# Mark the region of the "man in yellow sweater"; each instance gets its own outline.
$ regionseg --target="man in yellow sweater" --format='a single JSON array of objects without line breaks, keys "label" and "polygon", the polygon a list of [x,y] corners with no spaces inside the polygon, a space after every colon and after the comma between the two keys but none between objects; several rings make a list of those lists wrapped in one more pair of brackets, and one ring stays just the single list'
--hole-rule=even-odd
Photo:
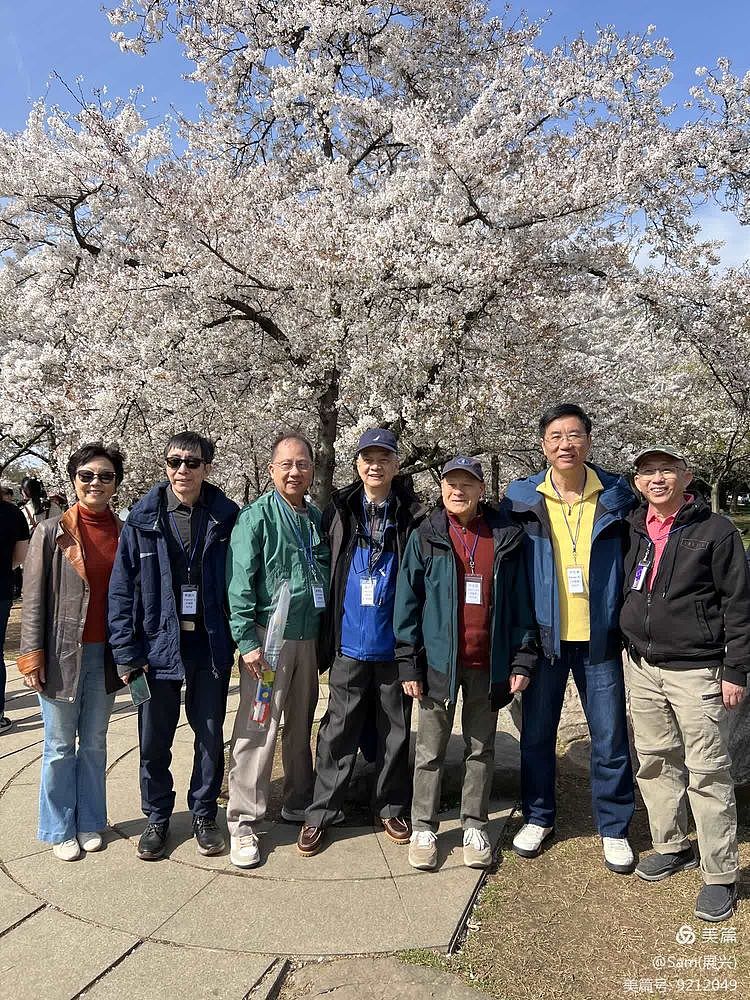
[{"label": "man in yellow sweater", "polygon": [[621,638],[618,621],[622,598],[623,556],[627,527],[624,519],[637,502],[625,479],[586,462],[592,448],[590,417],[576,404],[561,404],[548,409],[539,420],[541,446],[549,467],[546,471],[511,484],[507,492],[515,516],[525,529],[529,570],[543,655],[532,683],[522,696],[521,771],[524,824],[513,841],[514,852],[525,858],[536,857],[554,832],[555,803],[556,739],[568,676],[572,671],[591,734],[591,778],[593,807],[607,868],[621,874],[632,872],[636,863],[626,835],[634,807],[634,789],[626,722]]}]

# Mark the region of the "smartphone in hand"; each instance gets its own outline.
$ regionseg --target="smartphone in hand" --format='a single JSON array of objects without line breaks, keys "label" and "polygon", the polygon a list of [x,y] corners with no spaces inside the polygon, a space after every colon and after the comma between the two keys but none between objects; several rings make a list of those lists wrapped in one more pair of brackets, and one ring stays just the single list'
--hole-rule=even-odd
[{"label": "smartphone in hand", "polygon": [[137,707],[147,701],[151,698],[151,694],[145,673],[139,672],[137,676],[131,679],[128,684],[129,689],[133,705]]}]

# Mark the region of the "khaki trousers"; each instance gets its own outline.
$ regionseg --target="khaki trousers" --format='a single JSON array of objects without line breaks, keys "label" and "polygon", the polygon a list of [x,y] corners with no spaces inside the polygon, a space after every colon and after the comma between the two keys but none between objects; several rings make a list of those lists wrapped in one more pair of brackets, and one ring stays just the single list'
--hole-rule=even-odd
[{"label": "khaki trousers", "polygon": [[689,847],[687,799],[695,821],[701,860],[701,874],[706,884],[729,883],[738,880],[737,814],[728,749],[728,714],[722,701],[719,666],[688,669],[663,669],[642,659],[638,661],[628,658],[628,675],[631,697],[631,714],[640,766],[636,777],[647,809],[654,848],[658,853],[675,853]]},{"label": "khaki trousers", "polygon": [[[247,829],[263,819],[267,808],[274,754],[282,712],[284,719],[282,734],[282,760],[284,773],[283,804],[288,810],[303,811],[310,805],[314,786],[312,754],[310,744],[311,732],[318,695],[318,666],[315,640],[285,640],[280,656],[273,687],[270,724],[266,730],[251,729],[250,714],[258,682],[244,666],[240,665],[240,701],[233,730],[227,813],[227,823],[231,836],[239,836],[251,831]],[[258,628],[259,639],[263,639],[264,631]]]}]

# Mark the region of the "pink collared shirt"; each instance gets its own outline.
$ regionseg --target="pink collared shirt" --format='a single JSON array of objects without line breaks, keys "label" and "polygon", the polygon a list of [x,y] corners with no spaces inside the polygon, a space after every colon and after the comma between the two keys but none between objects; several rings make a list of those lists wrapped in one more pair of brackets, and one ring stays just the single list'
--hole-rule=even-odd
[{"label": "pink collared shirt", "polygon": [[[660,561],[675,520],[683,507],[663,520],[659,518],[653,507],[649,505],[646,518],[646,526],[648,534],[654,548],[653,560],[647,582],[647,587],[650,591],[657,573]],[[685,493],[683,506],[693,501],[695,496]]]}]

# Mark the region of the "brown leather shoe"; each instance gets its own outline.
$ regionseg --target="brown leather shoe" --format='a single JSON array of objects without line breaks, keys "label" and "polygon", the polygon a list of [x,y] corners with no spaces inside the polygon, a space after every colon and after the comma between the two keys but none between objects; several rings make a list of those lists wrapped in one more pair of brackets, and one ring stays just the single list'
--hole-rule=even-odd
[{"label": "brown leather shoe", "polygon": [[323,846],[323,841],[326,828],[307,825],[303,825],[298,838],[297,845],[299,853],[304,857],[311,857],[319,853]]},{"label": "brown leather shoe", "polygon": [[410,820],[403,817],[381,817],[381,821],[386,835],[395,843],[401,845],[408,845],[412,831]]}]

